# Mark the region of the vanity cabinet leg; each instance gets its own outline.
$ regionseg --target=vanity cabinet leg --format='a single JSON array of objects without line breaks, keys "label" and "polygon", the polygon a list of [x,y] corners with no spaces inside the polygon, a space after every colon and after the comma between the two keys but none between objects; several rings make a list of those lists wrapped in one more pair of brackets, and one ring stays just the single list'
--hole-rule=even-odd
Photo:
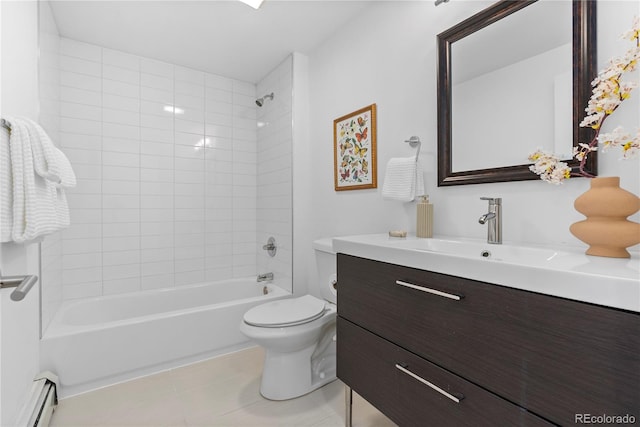
[{"label": "vanity cabinet leg", "polygon": [[352,390],[350,386],[345,385],[345,427],[352,427]]}]

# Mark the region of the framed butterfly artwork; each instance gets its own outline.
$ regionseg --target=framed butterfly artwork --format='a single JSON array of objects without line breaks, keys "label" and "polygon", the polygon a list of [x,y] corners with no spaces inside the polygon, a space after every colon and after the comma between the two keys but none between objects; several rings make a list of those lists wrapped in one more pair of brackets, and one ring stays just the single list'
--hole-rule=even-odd
[{"label": "framed butterfly artwork", "polygon": [[334,185],[336,191],[377,188],[376,128],[376,103],[368,106],[334,120]]}]

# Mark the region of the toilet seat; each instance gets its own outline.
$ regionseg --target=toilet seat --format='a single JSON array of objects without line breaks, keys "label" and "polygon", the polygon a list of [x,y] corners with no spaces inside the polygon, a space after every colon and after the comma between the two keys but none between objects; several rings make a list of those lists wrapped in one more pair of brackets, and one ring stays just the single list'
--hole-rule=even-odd
[{"label": "toilet seat", "polygon": [[298,298],[279,300],[263,304],[255,307],[247,311],[244,316],[244,322],[250,325],[259,327],[274,328],[293,326],[307,323],[322,317],[325,311],[325,301],[321,300],[310,295],[306,295]]}]

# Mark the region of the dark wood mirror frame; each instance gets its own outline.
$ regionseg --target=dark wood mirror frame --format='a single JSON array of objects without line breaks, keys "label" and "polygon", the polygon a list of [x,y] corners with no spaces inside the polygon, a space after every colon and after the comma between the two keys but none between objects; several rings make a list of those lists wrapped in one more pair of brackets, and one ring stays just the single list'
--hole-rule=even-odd
[{"label": "dark wood mirror frame", "polygon": [[[529,170],[529,164],[455,172],[452,169],[452,130],[451,81],[451,45],[455,42],[537,1],[537,0],[502,0],[438,35],[437,39],[438,49],[438,81],[437,92],[438,114],[438,186],[443,186],[540,179]],[[573,146],[577,146],[579,141],[588,143],[594,135],[593,129],[579,127],[591,94],[591,83],[597,74],[596,27],[596,0],[573,0],[572,7],[573,35],[572,40],[573,62]],[[591,175],[597,175],[597,151],[588,156],[585,168]],[[567,162],[574,172],[578,170],[579,162],[574,159]]]}]

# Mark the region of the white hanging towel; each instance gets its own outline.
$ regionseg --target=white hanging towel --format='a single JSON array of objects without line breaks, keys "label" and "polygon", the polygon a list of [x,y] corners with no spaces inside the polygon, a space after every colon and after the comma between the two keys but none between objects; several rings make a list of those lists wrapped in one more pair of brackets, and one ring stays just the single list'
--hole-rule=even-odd
[{"label": "white hanging towel", "polygon": [[[43,161],[42,157],[46,157],[43,148],[39,154],[34,154],[34,147],[41,144],[39,131],[29,131],[34,127],[22,118],[7,118],[12,125],[9,140],[10,179],[6,180],[3,171],[2,208],[2,241],[24,242],[66,228],[70,223],[68,206],[63,186],[75,185],[75,176],[66,157],[52,144],[54,150],[49,149],[51,158]],[[37,161],[46,168],[39,171],[50,175],[46,179],[35,169]],[[5,199],[7,181],[11,184],[10,201]],[[9,220],[11,225],[11,234],[7,235]],[[7,211],[11,212],[10,218],[4,217]],[[7,162],[2,158],[3,169]],[[3,158],[7,151],[3,149]],[[63,171],[68,165],[69,171]],[[5,206],[9,202],[10,210]]]},{"label": "white hanging towel", "polygon": [[418,196],[424,194],[424,180],[422,167],[415,156],[406,158],[391,158],[387,164],[382,192],[383,199],[397,201],[406,202],[413,201]]},{"label": "white hanging towel", "polygon": [[13,183],[10,156],[9,133],[4,127],[0,127],[0,242],[12,241],[11,235],[13,223],[12,203],[13,197]]},{"label": "white hanging towel", "polygon": [[61,187],[71,188],[76,186],[76,178],[69,161],[65,155],[54,145],[50,138],[41,126],[37,123],[27,118],[21,117],[28,130],[33,156],[34,167],[37,174],[43,178],[51,181]]}]

